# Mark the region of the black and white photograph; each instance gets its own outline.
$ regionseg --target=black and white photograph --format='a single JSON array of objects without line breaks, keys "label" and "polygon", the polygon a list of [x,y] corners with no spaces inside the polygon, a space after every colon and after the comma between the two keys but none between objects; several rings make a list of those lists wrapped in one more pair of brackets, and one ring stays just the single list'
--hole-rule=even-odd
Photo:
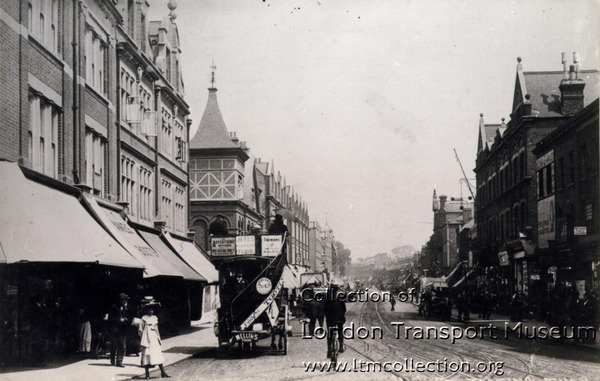
[{"label": "black and white photograph", "polygon": [[0,0],[0,381],[120,381],[146,379],[234,381],[275,380],[393,380],[600,381],[600,122],[600,0]]}]

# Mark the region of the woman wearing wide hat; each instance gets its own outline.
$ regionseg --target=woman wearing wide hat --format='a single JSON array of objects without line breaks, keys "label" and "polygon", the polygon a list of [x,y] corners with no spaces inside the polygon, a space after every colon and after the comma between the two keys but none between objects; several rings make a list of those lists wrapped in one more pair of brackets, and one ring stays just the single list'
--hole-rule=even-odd
[{"label": "woman wearing wide hat", "polygon": [[141,366],[145,368],[145,378],[149,380],[149,369],[157,365],[159,366],[161,373],[161,377],[166,378],[170,377],[165,371],[163,366],[164,358],[161,349],[161,340],[158,328],[158,319],[154,312],[156,308],[160,307],[160,303],[156,302],[153,298],[146,296],[142,302],[142,311],[144,312],[139,325],[138,332],[141,338]]}]

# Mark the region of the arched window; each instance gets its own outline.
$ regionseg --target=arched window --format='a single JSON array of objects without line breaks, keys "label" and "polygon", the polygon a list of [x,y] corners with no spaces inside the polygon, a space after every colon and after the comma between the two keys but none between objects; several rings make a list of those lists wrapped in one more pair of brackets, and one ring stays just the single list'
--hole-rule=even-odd
[{"label": "arched window", "polygon": [[228,230],[227,221],[221,216],[219,216],[210,224],[209,229],[209,233],[210,235],[219,236],[227,236],[228,234]]},{"label": "arched window", "polygon": [[195,232],[194,240],[196,244],[205,250],[208,250],[208,241],[207,226],[206,222],[202,221],[203,220],[194,221],[193,228]]}]

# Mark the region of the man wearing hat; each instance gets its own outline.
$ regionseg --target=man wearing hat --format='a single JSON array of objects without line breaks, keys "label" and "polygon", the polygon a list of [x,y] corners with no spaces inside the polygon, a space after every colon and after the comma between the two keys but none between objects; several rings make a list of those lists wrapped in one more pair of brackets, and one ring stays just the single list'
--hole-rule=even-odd
[{"label": "man wearing hat", "polygon": [[111,342],[111,348],[110,353],[111,365],[114,365],[118,367],[124,367],[123,360],[126,348],[126,341],[127,331],[131,325],[133,320],[133,311],[128,304],[129,296],[124,293],[119,293],[119,306],[114,305],[109,315],[109,319]]}]

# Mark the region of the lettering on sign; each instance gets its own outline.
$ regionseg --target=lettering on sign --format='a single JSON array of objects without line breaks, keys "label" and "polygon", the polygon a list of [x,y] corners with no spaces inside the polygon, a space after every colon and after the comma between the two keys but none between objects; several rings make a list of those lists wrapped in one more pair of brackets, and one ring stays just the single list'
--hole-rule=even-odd
[{"label": "lettering on sign", "polygon": [[273,257],[277,256],[281,253],[282,243],[282,236],[278,235],[264,235],[260,238],[262,238],[262,256]]},{"label": "lettering on sign", "polygon": [[222,238],[211,238],[211,255],[216,256],[232,256],[236,254],[236,237],[224,237]]},{"label": "lettering on sign", "polygon": [[236,247],[236,255],[255,255],[255,236],[237,236],[235,245]]}]

